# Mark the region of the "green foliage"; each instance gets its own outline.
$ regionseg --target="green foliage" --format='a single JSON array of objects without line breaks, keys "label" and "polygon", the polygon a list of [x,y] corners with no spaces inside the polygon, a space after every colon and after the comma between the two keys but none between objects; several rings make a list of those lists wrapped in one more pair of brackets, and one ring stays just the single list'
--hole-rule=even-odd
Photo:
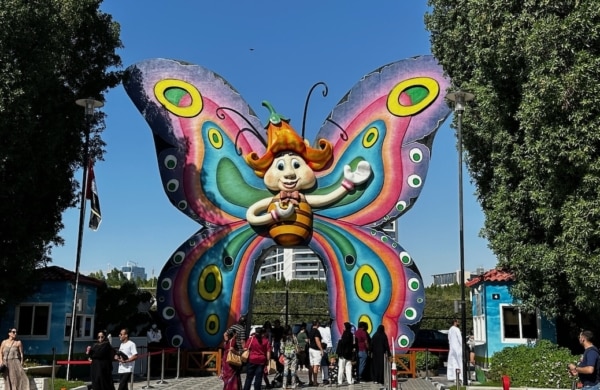
[{"label": "green foliage", "polygon": [[96,318],[95,329],[106,329],[109,333],[113,333],[117,330],[126,327],[133,331],[138,326],[148,322],[149,320],[147,313],[140,313],[138,309],[141,304],[148,304],[153,299],[152,294],[148,291],[141,291],[134,282],[127,281],[119,287],[108,287],[99,289],[96,308]]},{"label": "green foliage", "polygon": [[105,125],[103,114],[97,113],[88,126],[84,117],[84,109],[75,104],[75,99],[91,97],[102,100],[105,92],[119,84],[121,59],[115,52],[121,45],[118,24],[98,9],[102,0],[1,0],[0,5],[0,128],[0,246],[0,296],[5,303],[13,303],[30,294],[36,284],[32,270],[49,262],[51,245],[61,245],[62,212],[77,204],[78,186],[74,174],[82,165],[84,159],[82,152],[86,131],[92,127],[91,150],[95,159],[101,159],[104,144],[99,136]]},{"label": "green foliage", "polygon": [[509,376],[511,381],[511,387],[562,388],[571,388],[572,381],[569,376],[566,368],[568,363],[572,363],[577,360],[568,349],[560,347],[546,340],[540,340],[533,346],[522,345],[503,349],[492,356],[492,362],[489,374],[489,379],[494,382],[500,382],[503,375]]},{"label": "green foliage", "polygon": [[421,371],[425,371],[427,367],[427,369],[436,369],[440,367],[440,358],[436,355],[431,353],[427,353],[423,351],[417,351],[416,354],[416,366],[417,370]]},{"label": "green foliage", "polygon": [[511,294],[530,309],[538,308],[551,317],[558,315],[597,322],[600,302],[597,298],[600,276],[600,51],[600,14],[597,0],[523,1],[501,0],[427,0],[432,11],[425,16],[426,27],[431,33],[432,51],[456,87],[473,92],[475,96],[462,117],[462,131],[468,169],[477,187],[477,194],[485,215],[484,235],[498,258],[500,266],[510,270],[517,276]]},{"label": "green foliage", "polygon": [[[433,285],[425,289],[425,306],[422,320],[420,327],[424,329],[447,329],[450,327],[452,318],[461,318],[461,313],[455,311],[455,301],[460,301],[461,295],[461,291],[459,283],[442,287]],[[469,330],[472,329],[471,303],[469,300],[468,288],[465,292],[466,304],[467,322],[466,326],[461,326],[461,328]]]}]

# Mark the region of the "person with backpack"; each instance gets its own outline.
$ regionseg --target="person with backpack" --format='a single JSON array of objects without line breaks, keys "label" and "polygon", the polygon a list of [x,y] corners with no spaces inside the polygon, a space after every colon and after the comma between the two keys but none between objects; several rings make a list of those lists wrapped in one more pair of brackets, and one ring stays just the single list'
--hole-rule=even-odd
[{"label": "person with backpack", "polygon": [[598,390],[600,387],[599,383],[600,367],[600,354],[598,348],[594,346],[592,342],[593,338],[593,332],[588,330],[582,330],[579,337],[579,342],[584,348],[584,352],[580,360],[576,365],[572,363],[568,365],[570,375],[574,376],[578,375],[579,379],[583,386],[582,389],[587,390]]}]

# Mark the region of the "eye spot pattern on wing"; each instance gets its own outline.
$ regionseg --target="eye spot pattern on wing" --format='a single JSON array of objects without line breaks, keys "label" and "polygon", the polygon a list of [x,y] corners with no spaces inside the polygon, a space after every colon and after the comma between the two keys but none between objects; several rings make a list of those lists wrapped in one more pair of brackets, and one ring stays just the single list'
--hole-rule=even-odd
[{"label": "eye spot pattern on wing", "polygon": [[[175,79],[163,79],[156,83],[154,87],[155,98],[168,110],[177,116],[189,118],[193,117],[202,111],[203,105],[203,101],[198,89],[191,84],[181,80]],[[189,105],[181,107],[179,103],[181,99],[185,94],[189,94],[191,101]]]},{"label": "eye spot pattern on wing", "polygon": [[208,302],[216,300],[219,296],[221,292],[223,285],[222,275],[219,269],[216,265],[212,264],[203,269],[200,275],[198,282],[198,292],[201,298]]},{"label": "eye spot pattern on wing", "polygon": [[[426,108],[437,99],[440,90],[439,85],[436,80],[428,77],[417,77],[402,81],[394,86],[388,95],[387,104],[389,112],[397,116],[403,117],[415,115]],[[411,105],[405,105],[400,102],[400,96],[403,92],[410,96]]]},{"label": "eye spot pattern on wing", "polygon": [[366,131],[363,137],[362,142],[363,146],[368,149],[375,145],[379,137],[379,130],[377,127],[373,126]]},{"label": "eye spot pattern on wing", "polygon": [[380,291],[380,284],[379,280],[375,271],[371,266],[367,265],[362,265],[357,271],[355,275],[355,290],[359,298],[364,301],[370,303],[375,301],[379,297]]},{"label": "eye spot pattern on wing", "polygon": [[212,335],[215,335],[218,331],[220,327],[220,322],[219,318],[216,314],[212,314],[208,316],[205,325],[206,332]]}]

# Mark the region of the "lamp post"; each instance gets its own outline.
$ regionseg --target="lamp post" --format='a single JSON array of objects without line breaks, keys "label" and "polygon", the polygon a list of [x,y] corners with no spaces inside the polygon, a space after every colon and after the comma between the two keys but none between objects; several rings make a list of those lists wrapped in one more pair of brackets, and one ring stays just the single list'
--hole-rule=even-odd
[{"label": "lamp post", "polygon": [[71,316],[68,356],[68,361],[66,375],[66,379],[69,380],[70,368],[70,361],[72,356],[76,322],[76,316],[78,301],[78,289],[80,273],[80,265],[86,203],[87,193],[87,180],[89,165],[89,150],[90,128],[90,119],[94,114],[94,110],[103,106],[102,102],[90,98],[85,99],[78,99],[75,103],[80,106],[84,107],[86,120],[85,131],[85,135],[82,165],[83,169],[83,173],[80,204],[79,225],[77,246],[75,270],[75,280],[73,298],[73,304]]},{"label": "lamp post", "polygon": [[468,383],[468,365],[466,343],[466,308],[465,285],[464,244],[463,213],[463,153],[462,130],[462,117],[465,107],[466,102],[472,101],[475,97],[472,93],[459,91],[446,94],[446,99],[454,103],[454,111],[458,118],[457,132],[458,146],[458,180],[459,220],[459,245],[460,263],[461,323],[463,328],[462,347],[462,382],[465,387]]}]

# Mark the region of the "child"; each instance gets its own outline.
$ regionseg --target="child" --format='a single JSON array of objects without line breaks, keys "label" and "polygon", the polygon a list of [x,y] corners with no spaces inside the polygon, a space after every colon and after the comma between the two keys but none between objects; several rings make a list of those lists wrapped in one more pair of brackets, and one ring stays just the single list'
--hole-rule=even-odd
[{"label": "child", "polygon": [[289,328],[286,333],[285,338],[282,340],[280,350],[280,356],[284,356],[283,366],[284,364],[283,381],[285,389],[289,389],[288,380],[292,382],[291,388],[295,390],[297,383],[296,369],[297,365],[297,357],[298,343],[296,338],[293,334],[291,328]]},{"label": "child", "polygon": [[328,375],[329,383],[332,384],[337,384],[338,382],[338,362],[337,355],[333,354],[330,354],[329,357]]}]

